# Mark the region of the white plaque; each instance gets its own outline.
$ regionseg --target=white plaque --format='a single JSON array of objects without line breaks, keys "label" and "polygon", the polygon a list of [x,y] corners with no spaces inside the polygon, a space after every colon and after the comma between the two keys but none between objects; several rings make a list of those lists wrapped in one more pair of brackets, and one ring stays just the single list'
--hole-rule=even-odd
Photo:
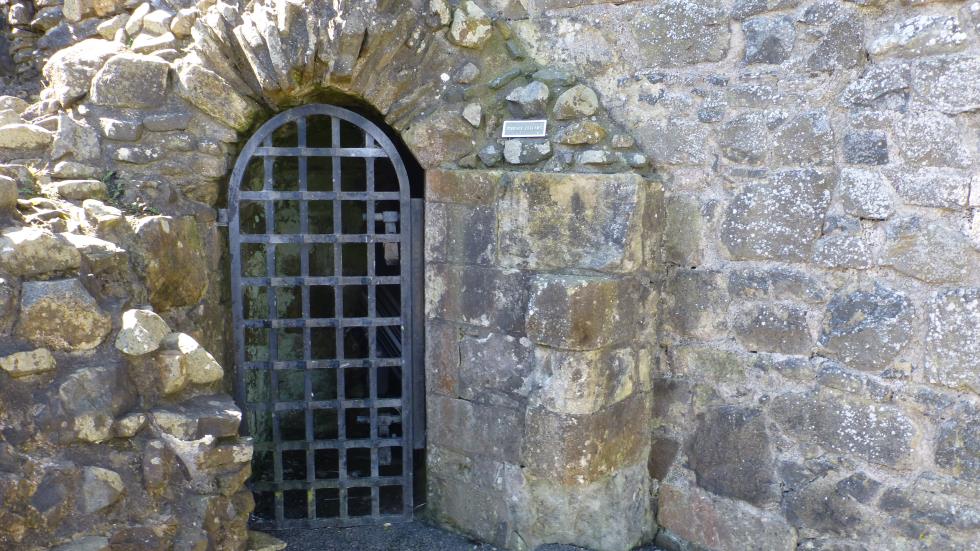
[{"label": "white plaque", "polygon": [[547,120],[509,120],[504,122],[502,136],[504,138],[526,138],[547,137]]}]

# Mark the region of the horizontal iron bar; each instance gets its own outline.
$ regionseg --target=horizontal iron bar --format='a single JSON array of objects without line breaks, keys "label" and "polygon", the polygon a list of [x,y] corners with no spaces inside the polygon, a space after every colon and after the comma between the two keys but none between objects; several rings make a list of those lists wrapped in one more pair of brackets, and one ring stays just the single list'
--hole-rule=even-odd
[{"label": "horizontal iron bar", "polygon": [[301,328],[308,327],[312,328],[331,327],[368,327],[391,326],[401,326],[402,318],[344,318],[340,319],[330,318],[319,319],[315,318],[296,318],[294,319],[247,319],[242,322],[245,328]]},{"label": "horizontal iron bar", "polygon": [[240,243],[277,244],[292,244],[353,243],[391,242],[396,243],[402,241],[403,236],[398,234],[378,234],[372,235],[356,234],[240,234]]},{"label": "horizontal iron bar", "polygon": [[274,520],[254,520],[250,523],[250,527],[261,530],[274,530],[304,528],[330,528],[349,527],[390,523],[400,523],[409,522],[412,517],[412,511],[407,511],[401,515],[381,515],[373,516],[369,515],[348,517],[336,517],[309,519],[284,519],[281,523]]},{"label": "horizontal iron bar", "polygon": [[386,447],[399,447],[409,445],[403,437],[395,438],[353,439],[319,440],[310,442],[303,440],[292,441],[288,440],[282,441],[275,445],[259,441],[254,442],[254,451],[295,450],[322,449],[362,449]]},{"label": "horizontal iron bar", "polygon": [[370,487],[391,486],[400,486],[404,481],[403,477],[400,476],[351,478],[345,480],[335,479],[317,479],[312,482],[304,480],[285,480],[281,482],[253,481],[250,485],[253,491],[273,491],[333,488]]},{"label": "horizontal iron bar", "polygon": [[387,158],[388,156],[384,149],[378,148],[321,148],[299,147],[257,147],[252,156],[305,157],[333,157],[356,158]]},{"label": "horizontal iron bar", "polygon": [[296,361],[260,362],[255,361],[245,362],[243,368],[254,370],[267,370],[271,368],[275,370],[294,369],[323,369],[389,367],[401,367],[404,359],[400,358],[356,359]]},{"label": "horizontal iron bar", "polygon": [[[316,401],[312,400],[308,402],[300,401],[289,402],[285,401],[277,401],[271,405],[276,412],[305,410],[309,408],[316,410],[345,408],[343,409],[382,407],[400,408],[404,405],[403,398],[392,398],[388,399],[382,398],[366,399],[324,400]],[[266,402],[250,403],[246,406],[251,410],[260,411],[266,411],[270,409],[270,404]]]},{"label": "horizontal iron bar", "polygon": [[241,282],[242,286],[279,287],[304,286],[329,286],[340,285],[344,286],[357,285],[396,285],[402,283],[402,278],[398,276],[378,276],[374,277],[358,276],[345,276],[341,277],[325,276],[311,276],[307,277],[242,277]]},{"label": "horizontal iron bar", "polygon": [[313,201],[317,200],[330,201],[337,199],[361,201],[374,200],[386,200],[397,201],[401,199],[400,194],[396,192],[348,192],[298,191],[242,191],[239,195],[240,201],[288,200],[298,200]]}]

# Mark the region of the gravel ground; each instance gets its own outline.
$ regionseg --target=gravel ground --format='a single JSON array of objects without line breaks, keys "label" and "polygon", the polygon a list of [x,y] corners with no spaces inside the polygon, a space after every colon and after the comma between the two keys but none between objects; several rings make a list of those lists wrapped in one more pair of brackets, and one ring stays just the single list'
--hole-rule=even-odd
[{"label": "gravel ground", "polygon": [[[272,535],[288,543],[287,551],[497,551],[498,548],[432,526],[418,521],[413,522],[386,527],[380,526],[370,526],[339,529],[293,530],[268,532]],[[549,545],[540,547],[537,551],[585,551],[580,548],[566,545]],[[645,547],[635,551],[659,551],[653,547]]]}]

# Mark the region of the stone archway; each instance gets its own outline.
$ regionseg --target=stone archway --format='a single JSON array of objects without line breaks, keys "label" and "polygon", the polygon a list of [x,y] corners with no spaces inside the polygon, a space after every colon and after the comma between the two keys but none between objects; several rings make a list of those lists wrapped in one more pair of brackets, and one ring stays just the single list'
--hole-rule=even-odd
[{"label": "stone archway", "polygon": [[[171,275],[152,304],[179,330],[199,333],[206,347],[222,351],[225,332],[221,247],[215,207],[224,205],[229,164],[245,134],[274,112],[340,92],[370,103],[402,137],[427,172],[426,273],[429,516],[441,523],[508,548],[523,549],[546,543],[572,543],[599,549],[626,549],[649,538],[653,526],[646,469],[651,365],[655,362],[662,190],[644,157],[600,108],[595,93],[572,76],[530,63],[504,20],[495,21],[471,0],[452,10],[438,1],[429,6],[382,1],[254,2],[240,7],[219,2],[193,14],[175,49],[133,51],[117,42],[91,39],[57,53],[44,69],[50,85],[25,117],[52,113],[57,129],[28,128],[22,150],[48,160],[55,179],[111,173],[108,197],[136,208],[133,223],[171,228],[155,241],[162,257],[196,234],[206,285]],[[548,137],[500,139],[504,118],[549,120]],[[223,530],[239,532],[251,503],[241,496]],[[98,205],[89,204],[95,234],[111,241],[112,231],[99,229]],[[153,262],[134,268],[145,280]],[[69,200],[68,184],[51,184]],[[229,535],[228,549],[241,542]]]}]

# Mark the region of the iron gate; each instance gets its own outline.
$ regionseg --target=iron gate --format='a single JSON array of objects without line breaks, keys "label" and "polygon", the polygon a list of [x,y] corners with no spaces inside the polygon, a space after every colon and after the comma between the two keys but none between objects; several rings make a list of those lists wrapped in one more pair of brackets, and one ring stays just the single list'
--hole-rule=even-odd
[{"label": "iron gate", "polygon": [[403,520],[412,516],[413,435],[413,349],[421,331],[413,321],[417,308],[419,245],[420,225],[411,223],[422,211],[412,204],[407,171],[392,141],[376,125],[349,110],[327,105],[310,105],[283,112],[264,124],[247,143],[235,166],[230,187],[228,212],[237,370],[237,395],[255,445],[250,486],[257,500],[253,523],[258,528],[338,526]]}]

